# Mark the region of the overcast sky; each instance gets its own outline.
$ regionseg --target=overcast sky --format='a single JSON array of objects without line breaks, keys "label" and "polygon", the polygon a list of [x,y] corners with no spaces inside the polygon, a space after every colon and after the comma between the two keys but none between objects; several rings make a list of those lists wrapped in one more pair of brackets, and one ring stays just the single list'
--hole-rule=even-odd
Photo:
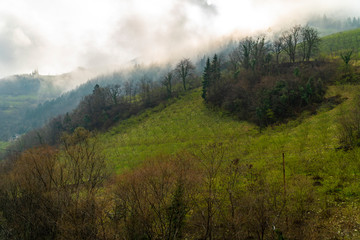
[{"label": "overcast sky", "polygon": [[205,45],[210,41],[235,32],[250,34],[260,29],[264,30],[284,24],[302,23],[307,16],[317,14],[360,16],[360,0],[212,0],[57,0],[1,0],[0,13],[0,77],[22,73],[29,73],[37,68],[41,74],[56,74],[70,71],[78,67],[92,68],[117,67],[133,59],[141,59],[141,61],[160,61],[169,57],[184,57],[198,47]]}]

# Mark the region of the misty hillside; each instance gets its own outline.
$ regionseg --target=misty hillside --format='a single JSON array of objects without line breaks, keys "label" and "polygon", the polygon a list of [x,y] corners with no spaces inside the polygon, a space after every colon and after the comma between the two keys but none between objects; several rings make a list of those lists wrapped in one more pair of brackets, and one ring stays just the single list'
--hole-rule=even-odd
[{"label": "misty hillside", "polygon": [[[22,134],[30,130],[41,126],[52,118],[60,114],[64,114],[73,110],[79,103],[83,97],[91,93],[95,85],[98,84],[102,87],[118,84],[123,84],[127,81],[133,81],[135,85],[145,76],[153,80],[157,80],[163,77],[168,67],[161,67],[155,66],[143,69],[135,66],[135,68],[129,72],[109,74],[96,77],[69,92],[63,93],[64,89],[69,87],[68,82],[74,83],[74,78],[84,78],[83,70],[79,69],[77,74],[66,74],[57,77],[34,75],[29,75],[17,76],[15,81],[4,80],[0,81],[2,91],[7,95],[0,95],[2,107],[0,112],[4,121],[3,128],[0,140],[6,141],[18,134]],[[358,29],[335,34],[322,38],[320,46],[320,51],[324,54],[335,53],[343,49],[353,48],[358,49],[358,43],[357,38]],[[236,46],[235,42],[230,42],[217,50],[219,55],[226,57]],[[196,63],[198,71],[203,68],[205,63],[204,57]],[[39,80],[36,76],[40,76]],[[15,100],[12,96],[16,96]]]},{"label": "misty hillside", "polygon": [[0,80],[0,118],[2,123],[0,131],[1,133],[0,140],[6,141],[15,134],[20,134],[27,130],[25,129],[21,129],[25,127],[20,125],[20,129],[13,129],[23,120],[24,114],[27,110],[32,109],[38,106],[38,104],[50,99],[58,97],[61,93],[61,89],[52,82],[52,79],[46,79],[43,77],[36,74],[30,75],[20,75]]},{"label": "misty hillside", "polygon": [[[102,87],[119,85],[122,89],[127,83],[134,87],[134,92],[138,91],[140,82],[144,80],[149,81],[159,81],[163,77],[171,66],[162,66],[152,65],[145,67],[136,64],[132,69],[121,72],[115,72],[111,74],[100,75],[91,79],[72,90],[64,93],[54,84],[50,86],[59,91],[50,98],[42,98],[38,97],[32,105],[28,98],[41,96],[41,91],[50,94],[52,89],[44,85],[40,85],[41,81],[37,79],[33,80],[33,77],[22,79],[27,83],[23,84],[17,81],[3,81],[3,85],[4,89],[8,88],[10,89],[14,88],[13,92],[7,91],[3,91],[8,95],[4,96],[3,106],[3,117],[5,124],[1,135],[0,140],[7,141],[16,134],[19,135],[29,131],[32,129],[40,127],[46,123],[51,119],[61,114],[69,113],[76,108],[82,99],[87,95],[91,94],[96,84]],[[20,95],[15,97],[21,107],[21,115],[16,111],[12,112],[8,111],[5,115],[5,111],[9,109],[5,107],[6,103],[9,106],[12,96],[15,95],[17,90]],[[52,83],[48,76],[47,80],[43,80],[44,83]],[[198,70],[202,67],[201,62],[197,62]],[[31,88],[27,87],[27,84],[35,85]],[[125,90],[123,92],[118,94],[125,94]],[[55,81],[56,84],[61,81]],[[66,81],[63,82],[66,86]]]},{"label": "misty hillside", "polygon": [[360,240],[360,0],[327,1],[321,0],[105,0],[51,0],[1,0],[0,19],[0,240]]},{"label": "misty hillside", "polygon": [[[163,76],[168,67],[160,67],[156,66],[148,68],[142,69],[136,66],[132,71],[128,72],[109,74],[97,77],[68,92],[63,94],[57,98],[45,101],[43,100],[37,103],[42,103],[35,107],[32,105],[27,110],[26,116],[24,116],[20,122],[24,122],[24,126],[21,127],[22,130],[11,129],[9,133],[0,138],[6,141],[10,135],[21,134],[33,128],[42,126],[47,121],[51,118],[64,113],[69,112],[75,108],[82,98],[88,94],[90,94],[96,84],[98,84],[102,87],[105,87],[109,85],[120,84],[120,85],[127,81],[133,81],[135,85],[142,78],[145,76],[151,78],[149,79],[157,80]],[[320,52],[324,54],[334,53],[344,49],[353,48],[358,49],[357,34],[359,30],[352,30],[346,32],[335,34],[322,38],[320,45]],[[217,49],[219,55],[226,58],[233,49],[237,47],[234,41],[230,41],[228,44],[224,44],[221,48]],[[205,59],[203,58],[196,61],[197,71],[200,71],[205,65]],[[52,86],[55,90],[60,91],[56,86]],[[66,80],[62,83],[66,85]],[[214,49],[213,52],[217,52]]]},{"label": "misty hillside", "polygon": [[[75,107],[83,96],[90,93],[90,90],[81,90],[85,87],[79,87],[78,91],[81,95],[76,98],[66,91],[76,86],[76,82],[80,83],[92,75],[89,71],[80,68],[73,72],[60,75],[40,75],[36,70],[31,74],[16,75],[0,79],[0,118],[2,122],[0,126],[0,141],[7,141],[32,129],[43,125],[49,118],[61,113],[54,104],[47,112],[43,110],[36,112],[37,109],[59,98],[57,101],[62,103],[61,109],[69,111]],[[62,100],[66,94],[68,100],[65,102]]]},{"label": "misty hillside", "polygon": [[[153,81],[163,77],[168,67],[160,67],[154,66],[147,69],[136,65],[133,70],[120,73],[109,74],[96,77],[72,90],[64,93],[64,91],[72,86],[78,81],[82,81],[92,75],[87,70],[79,69],[75,72],[58,76],[46,76],[40,75],[36,72],[30,75],[20,75],[1,80],[0,83],[0,94],[1,102],[0,115],[3,121],[0,141],[7,141],[11,138],[43,125],[52,118],[60,114],[64,114],[75,109],[83,97],[91,93],[95,85],[98,84],[102,87],[119,84],[132,81],[135,85],[139,83],[142,78],[147,77]],[[330,35],[322,38],[320,45],[320,51],[322,55],[335,54],[339,56],[342,50],[355,49],[359,49],[358,38],[359,29],[355,29]],[[218,49],[219,55],[226,58],[232,50],[236,48],[236,42],[232,41]],[[312,23],[328,27],[335,23],[330,19],[320,19]],[[198,72],[205,66],[205,57],[196,62]],[[354,27],[357,22],[357,18],[353,25],[349,24],[343,26]]]},{"label": "misty hillside", "polygon": [[[225,44],[215,52],[195,60],[185,57],[173,65],[143,67],[138,65],[129,71],[97,77],[61,97],[38,106],[29,119],[36,120],[41,113],[64,110],[63,104],[80,99],[75,109],[50,119],[45,125],[26,132],[8,147],[5,161],[0,163],[0,239],[201,239],[212,240],[287,239],[358,239],[360,188],[359,184],[360,100],[359,94],[360,70],[355,61],[357,57],[344,41],[337,41],[337,52],[322,52],[322,44],[329,44],[327,38],[320,39],[318,31],[310,26],[294,25],[272,40],[264,36],[250,36]],[[356,34],[348,33],[345,38],[351,39]],[[87,96],[79,97],[88,90]]]},{"label": "misty hillside", "polygon": [[338,32],[345,31],[358,28],[360,27],[360,18],[356,16],[352,17],[342,18],[335,18],[324,15],[322,16],[313,17],[306,23],[313,27],[317,28],[322,36],[330,35]]},{"label": "misty hillside", "polygon": [[[182,231],[185,237],[205,235],[203,229],[194,227],[205,222],[200,214],[207,211],[208,201],[212,202],[213,239],[233,239],[233,231],[243,236],[256,236],[258,229],[263,229],[265,235],[270,237],[274,233],[272,224],[263,226],[257,221],[256,214],[265,221],[270,222],[286,236],[295,237],[302,236],[306,239],[325,239],[337,236],[352,239],[359,237],[357,230],[358,213],[357,203],[360,191],[358,182],[359,154],[358,149],[343,151],[338,149],[341,130],[339,123],[341,116],[349,114],[358,100],[359,86],[349,85],[331,86],[326,93],[326,98],[331,99],[340,95],[345,101],[339,105],[324,102],[318,109],[316,115],[306,111],[298,118],[287,123],[269,127],[259,132],[259,128],[254,124],[239,120],[225,112],[205,106],[199,89],[191,90],[181,97],[174,99],[120,123],[94,138],[95,142],[84,142],[82,146],[73,146],[73,141],[79,141],[87,132],[75,132],[72,140],[68,134],[65,144],[70,144],[61,157],[80,156],[86,149],[94,158],[94,166],[100,167],[104,160],[97,155],[101,152],[113,171],[120,175],[111,179],[110,186],[100,184],[97,196],[104,201],[98,208],[120,214],[117,219],[111,215],[105,218],[112,224],[106,225],[106,236],[116,234],[119,228],[124,229],[119,233],[127,236],[140,236],[150,231],[162,237],[162,232],[155,227],[168,214],[167,210],[172,204],[179,181],[183,184],[184,198],[181,203],[188,208]],[[21,161],[28,168],[34,168],[30,161],[26,163],[28,157],[46,156],[46,161],[53,159],[55,153],[52,149],[38,148],[27,153]],[[134,227],[127,217],[150,226],[150,230],[142,225]],[[15,171],[25,174],[26,172],[19,163]],[[216,194],[209,200],[209,188]],[[285,199],[283,177],[286,182]],[[235,230],[229,227],[229,223],[236,226]],[[47,197],[58,199],[56,194]],[[214,185],[208,186],[210,179]],[[9,210],[13,205],[8,202]],[[136,205],[137,201],[141,201],[141,205]],[[118,228],[113,229],[114,223]],[[43,163],[40,159],[37,164]],[[97,151],[92,150],[93,145]]]},{"label": "misty hillside", "polygon": [[39,102],[52,98],[57,97],[62,91],[62,89],[55,85],[55,77],[46,76],[42,76],[35,72],[32,74],[16,75],[11,77],[0,79],[0,96],[11,96],[15,97],[28,95],[37,97]]}]

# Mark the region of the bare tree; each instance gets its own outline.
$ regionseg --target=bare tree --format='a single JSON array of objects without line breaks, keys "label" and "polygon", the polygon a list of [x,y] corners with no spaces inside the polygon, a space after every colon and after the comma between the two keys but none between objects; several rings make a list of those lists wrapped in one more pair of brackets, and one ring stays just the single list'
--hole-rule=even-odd
[{"label": "bare tree", "polygon": [[283,41],[284,39],[281,37],[280,37],[276,39],[273,44],[273,49],[276,59],[276,64],[279,64],[279,57],[283,49],[284,44]]},{"label": "bare tree", "polygon": [[127,96],[129,104],[130,103],[132,102],[132,97],[135,96],[136,92],[136,87],[133,79],[126,81],[125,84],[125,95]]},{"label": "bare tree", "polygon": [[118,104],[118,101],[121,95],[122,89],[121,90],[121,86],[120,84],[117,84],[107,87],[107,89],[109,96],[111,99],[113,104],[116,105]]},{"label": "bare tree", "polygon": [[242,47],[242,62],[241,60],[242,65],[245,69],[249,69],[251,65],[251,54],[254,42],[252,38],[248,37],[241,43]]},{"label": "bare tree", "polygon": [[265,36],[260,36],[254,40],[252,45],[253,45],[251,53],[251,67],[253,71],[262,71],[265,63],[266,61],[266,57],[269,51],[269,49],[268,45],[265,40]]},{"label": "bare tree", "polygon": [[168,96],[171,97],[172,93],[173,76],[173,71],[169,71],[163,78],[162,83],[166,88]]},{"label": "bare tree", "polygon": [[114,215],[112,219],[115,234],[121,237],[115,239],[164,239],[173,240],[186,238],[183,235],[186,224],[185,220],[190,209],[192,200],[196,191],[195,186],[199,180],[197,171],[193,159],[190,155],[185,154],[172,159],[152,159],[141,167],[127,174],[123,174],[119,179],[114,188],[114,198],[115,204]]},{"label": "bare tree", "polygon": [[194,155],[196,160],[197,159],[201,166],[203,170],[203,184],[204,188],[200,198],[195,205],[198,209],[201,216],[201,225],[204,231],[202,239],[214,239],[215,230],[216,222],[216,216],[219,212],[220,206],[220,196],[219,185],[220,185],[218,177],[223,169],[225,150],[221,142],[208,145],[205,149],[201,149],[199,156]]},{"label": "bare tree", "polygon": [[186,92],[187,89],[187,81],[188,77],[192,74],[192,72],[195,68],[195,67],[192,63],[190,59],[182,59],[177,65],[175,69],[176,72],[181,79],[183,84],[183,87]]},{"label": "bare tree", "polygon": [[233,71],[237,71],[241,63],[242,57],[242,47],[240,42],[239,44],[229,55],[229,61],[231,65],[231,67]]},{"label": "bare tree", "polygon": [[296,51],[297,43],[298,43],[300,39],[301,27],[300,25],[296,25],[289,30],[284,32],[282,35],[284,46],[284,50],[289,56],[290,63],[291,62],[295,62],[296,58]]},{"label": "bare tree", "polygon": [[151,97],[152,81],[151,79],[144,75],[140,80],[139,84],[138,82],[139,88],[139,93],[143,103],[145,106],[149,106],[151,102]]},{"label": "bare tree", "polygon": [[63,203],[65,209],[58,224],[59,229],[65,239],[98,239],[99,227],[97,223],[98,215],[102,211],[98,203],[98,193],[101,187],[110,174],[110,169],[107,164],[105,158],[101,153],[98,139],[92,134],[84,128],[77,128],[72,135],[65,133],[62,138],[62,146],[61,161],[59,173],[65,193]]},{"label": "bare tree", "polygon": [[316,49],[317,51],[318,45],[319,47],[320,40],[318,31],[314,28],[307,26],[306,26],[301,29],[302,43],[301,47],[302,49],[303,56],[303,60],[309,61],[310,58],[313,54]]},{"label": "bare tree", "polygon": [[264,36],[260,36],[254,39],[250,37],[246,38],[240,42],[238,47],[229,55],[231,63],[236,71],[240,64],[246,70],[250,69],[257,72],[262,71],[264,67],[266,61],[266,57],[269,52],[269,48]]}]

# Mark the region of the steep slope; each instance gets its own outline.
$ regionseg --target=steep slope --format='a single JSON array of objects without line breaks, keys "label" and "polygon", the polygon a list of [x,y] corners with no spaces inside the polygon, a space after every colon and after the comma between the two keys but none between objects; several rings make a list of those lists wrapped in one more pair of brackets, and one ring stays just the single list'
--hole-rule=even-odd
[{"label": "steep slope", "polygon": [[284,152],[286,163],[286,169],[289,175],[296,174],[310,175],[316,178],[324,179],[321,187],[322,191],[332,191],[341,185],[340,192],[347,196],[359,195],[360,191],[357,181],[357,170],[360,166],[357,160],[360,155],[360,150],[355,150],[347,152],[335,150],[339,145],[338,139],[337,116],[346,111],[352,104],[352,99],[360,89],[360,86],[334,86],[327,91],[327,98],[340,94],[348,99],[331,110],[328,104],[324,104],[315,116],[305,113],[299,119],[259,132],[257,127],[246,122],[240,122],[220,112],[206,108],[200,96],[200,91],[196,90],[168,105],[159,107],[123,122],[113,128],[107,133],[101,136],[105,153],[108,159],[115,164],[119,172],[125,169],[132,168],[149,158],[161,155],[179,153],[183,151],[196,153],[201,148],[210,143],[222,143],[225,149],[226,160],[237,158],[244,162],[265,170],[270,174],[280,175],[282,158]]},{"label": "steep slope", "polygon": [[[74,86],[74,78],[83,79],[92,75],[86,71],[79,69],[73,73],[65,74],[58,76],[47,76],[39,75],[36,71],[31,75],[20,75],[16,77],[25,81],[7,81],[0,81],[0,119],[3,119],[0,137],[1,140],[6,141],[18,134],[22,134],[30,130],[41,126],[50,119],[60,114],[64,114],[75,108],[84,95],[90,94],[95,84],[99,84],[103,87],[110,84],[120,84],[125,81],[131,79],[139,80],[145,75],[149,76],[155,80],[162,76],[165,69],[154,66],[147,69],[134,69],[134,71],[126,74],[118,73],[111,74],[94,78],[75,89],[59,96],[62,91],[69,85]],[[344,49],[359,49],[359,29],[334,34],[322,38],[320,50],[323,55],[337,54]],[[198,67],[198,71],[202,72],[203,66],[199,59]],[[220,50],[224,55],[228,55],[229,50]],[[10,92],[13,95],[9,96]]]},{"label": "steep slope", "polygon": [[[330,235],[336,233],[348,239],[358,239],[358,230],[357,205],[360,198],[359,172],[360,166],[360,149],[356,148],[349,151],[339,150],[339,117],[346,114],[353,108],[360,86],[350,85],[330,87],[327,92],[327,99],[340,95],[344,101],[340,104],[336,105],[328,101],[318,108],[318,112],[314,116],[306,112],[297,119],[281,125],[270,127],[260,132],[257,127],[246,122],[241,122],[218,111],[206,108],[200,96],[200,90],[195,90],[176,100],[123,122],[118,125],[105,134],[100,135],[104,153],[108,161],[114,165],[118,173],[131,172],[136,176],[137,170],[147,166],[156,159],[163,161],[169,155],[198,160],[190,156],[211,157],[214,152],[223,152],[224,156],[214,161],[223,161],[223,165],[233,168],[237,165],[251,170],[241,170],[243,174],[249,171],[251,175],[245,175],[243,180],[245,185],[250,184],[257,179],[264,179],[265,186],[275,186],[282,189],[283,181],[289,190],[287,198],[296,203],[289,203],[289,209],[308,209],[306,214],[314,214],[311,209],[324,209],[316,213],[321,225],[332,226],[326,230]],[[306,204],[305,195],[312,191],[317,198],[310,200]],[[220,182],[229,180],[227,175],[221,175],[217,177]],[[281,190],[272,190],[276,192],[275,197],[281,197]],[[283,169],[283,159],[285,164]]]},{"label": "steep slope", "polygon": [[[18,161],[11,175],[2,175],[2,211],[4,216],[27,212],[29,217],[8,217],[15,226],[23,227],[21,220],[33,223],[33,215],[41,224],[49,209],[62,214],[49,217],[56,225],[58,220],[65,226],[78,226],[78,221],[62,223],[62,216],[69,215],[90,216],[80,221],[86,228],[95,229],[101,226],[104,235],[133,239],[153,238],[165,239],[174,221],[178,223],[174,231],[184,229],[179,236],[185,239],[284,239],[359,239],[360,216],[358,207],[360,198],[359,173],[360,149],[355,145],[340,148],[339,140],[341,117],[352,117],[348,113],[358,109],[356,117],[360,116],[359,95],[360,85],[343,85],[328,87],[325,101],[317,108],[317,112],[303,112],[294,120],[260,130],[257,126],[237,120],[219,109],[208,109],[201,97],[201,89],[180,92],[180,96],[122,122],[107,132],[98,135],[100,142],[89,140],[90,132],[80,127],[71,135],[65,135],[59,152],[48,146],[27,151]],[[35,203],[44,201],[46,209],[38,211],[39,205],[31,205],[30,211],[18,211],[29,209],[28,200],[33,198]],[[104,160],[115,168],[117,174],[112,174],[109,181],[105,181],[110,174]],[[18,191],[28,195],[13,194]],[[43,179],[49,179],[49,185]],[[21,209],[18,203],[24,204]],[[63,195],[66,199],[61,203]],[[50,225],[51,229],[58,229]]]},{"label": "steep slope", "polygon": [[6,148],[9,144],[10,143],[6,142],[0,141],[0,155],[4,153]]},{"label": "steep slope", "polygon": [[116,164],[118,169],[133,167],[147,158],[161,154],[172,154],[184,150],[197,149],[199,144],[202,145],[210,142],[219,141],[225,142],[234,141],[245,136],[250,132],[256,132],[256,126],[245,122],[240,122],[220,112],[211,110],[206,108],[201,97],[200,88],[165,105],[161,105],[138,116],[134,117],[122,122],[107,133],[101,136],[107,156]]}]

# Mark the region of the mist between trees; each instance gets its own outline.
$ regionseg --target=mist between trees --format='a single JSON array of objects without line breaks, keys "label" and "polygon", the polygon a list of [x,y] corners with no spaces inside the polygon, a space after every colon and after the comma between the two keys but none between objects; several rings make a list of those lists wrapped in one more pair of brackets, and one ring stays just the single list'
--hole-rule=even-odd
[{"label": "mist between trees", "polygon": [[[202,86],[205,102],[210,106],[219,107],[236,115],[241,119],[252,121],[263,127],[297,115],[300,112],[322,101],[327,84],[333,82],[338,75],[335,61],[330,62],[316,57],[318,52],[320,41],[317,30],[308,26],[302,27],[297,25],[279,34],[277,38],[270,40],[264,36],[254,37],[248,37],[242,40],[230,43],[219,50],[219,54],[212,59],[212,63],[204,56],[194,64],[190,59],[184,58],[172,67],[171,65],[163,67],[153,66],[146,68],[137,65],[130,73],[109,76],[113,85],[103,87],[96,83],[96,79],[91,81],[95,86],[91,94],[84,97],[77,107],[71,112],[55,117],[41,128],[29,132],[21,137],[10,149],[17,151],[21,151],[30,147],[45,144],[53,145],[57,144],[62,132],[71,132],[78,127],[83,127],[89,130],[106,130],[117,122],[126,119],[143,111],[175,98],[191,89]],[[31,116],[43,116],[44,107],[37,110]],[[108,76],[98,78],[99,82],[105,82]],[[46,109],[53,109],[50,104]],[[63,103],[69,102],[63,99]]]},{"label": "mist between trees", "polygon": [[[231,44],[210,59],[205,57],[195,64],[189,59],[183,59],[165,71],[153,68],[155,75],[148,76],[141,68],[133,70],[141,77],[104,87],[96,84],[91,95],[85,96],[75,110],[50,120],[44,127],[30,132],[21,137],[9,150],[17,153],[8,155],[8,161],[2,162],[0,178],[0,238],[9,239],[325,239],[342,235],[333,227],[338,211],[334,199],[328,199],[326,194],[322,194],[315,188],[323,183],[320,176],[295,173],[286,175],[285,156],[279,156],[279,162],[283,161],[284,165],[256,166],[239,158],[228,158],[229,149],[221,143],[207,144],[192,152],[184,151],[172,156],[163,155],[149,160],[137,168],[120,175],[114,174],[99,145],[94,130],[104,131],[118,122],[155,106],[164,107],[189,90],[202,86],[202,96],[206,105],[219,111],[225,110],[239,118],[255,122],[260,128],[279,123],[296,116],[303,110],[316,111],[316,107],[324,100],[326,86],[339,80],[354,82],[358,81],[357,69],[340,60],[327,60],[315,55],[320,42],[316,30],[309,27],[295,26],[271,42],[264,36],[247,38]],[[341,100],[335,99],[333,103],[337,104]]]}]

